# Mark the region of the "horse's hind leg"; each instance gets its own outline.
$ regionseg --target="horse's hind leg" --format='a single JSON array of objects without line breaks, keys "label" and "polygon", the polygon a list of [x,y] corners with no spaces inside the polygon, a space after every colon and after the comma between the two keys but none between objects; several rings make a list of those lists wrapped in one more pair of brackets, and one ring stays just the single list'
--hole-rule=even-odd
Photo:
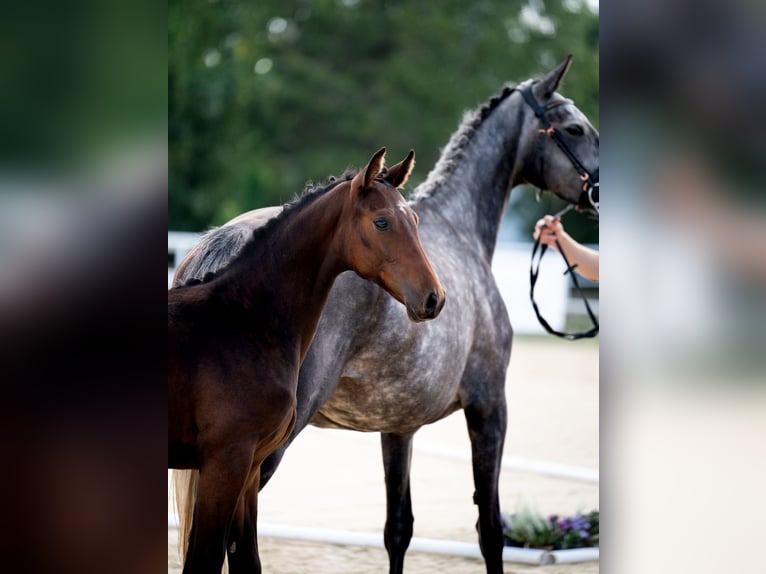
[{"label": "horse's hind leg", "polygon": [[406,550],[412,537],[414,520],[412,510],[410,488],[410,467],[412,451],[412,434],[404,435],[381,433],[381,437],[385,477],[387,501],[387,517],[384,532],[384,542],[389,555],[390,569],[390,574],[401,574],[403,570],[403,563]]},{"label": "horse's hind leg", "polygon": [[253,452],[251,448],[240,445],[210,454],[201,468],[192,531],[183,570],[183,574],[220,574],[223,565],[229,531],[234,512],[251,468]]},{"label": "horse's hind leg", "polygon": [[234,518],[228,540],[227,552],[230,574],[245,573],[250,574],[260,574],[262,570],[258,551],[257,538],[257,510],[260,475],[260,464],[253,468],[244,490]]},{"label": "horse's hind leg", "polygon": [[475,487],[474,500],[479,510],[479,541],[488,574],[498,574],[503,572],[502,552],[504,544],[499,504],[498,487],[502,454],[507,423],[506,405],[504,395],[488,404],[465,404],[464,409],[472,447],[473,470]]}]

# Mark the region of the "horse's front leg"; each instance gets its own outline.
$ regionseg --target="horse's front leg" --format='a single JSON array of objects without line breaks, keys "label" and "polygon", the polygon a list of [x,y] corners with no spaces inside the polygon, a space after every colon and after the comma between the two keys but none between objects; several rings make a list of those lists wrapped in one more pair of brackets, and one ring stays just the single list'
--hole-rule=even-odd
[{"label": "horse's front leg", "polygon": [[381,437],[387,500],[387,517],[384,532],[384,538],[385,546],[389,555],[390,574],[401,574],[403,570],[403,564],[405,553],[412,537],[414,520],[412,510],[410,488],[410,469],[412,450],[412,434],[404,435],[381,433]]},{"label": "horse's front leg", "polygon": [[207,454],[201,468],[190,541],[183,570],[183,574],[220,574],[222,568],[233,515],[252,466],[253,450],[250,445],[236,445]]},{"label": "horse's front leg", "polygon": [[257,536],[257,512],[260,475],[260,463],[254,465],[249,477],[233,520],[228,540],[227,552],[230,574],[237,574],[244,573],[251,574],[260,574],[262,570],[258,551]]},{"label": "horse's front leg", "polygon": [[490,401],[483,397],[487,404],[479,404],[469,403],[463,406],[471,442],[474,480],[475,487],[474,502],[478,505],[479,513],[478,527],[480,548],[484,557],[488,574],[501,574],[503,570],[502,556],[504,543],[501,520],[498,491],[502,455],[507,424],[506,404],[504,394]]}]

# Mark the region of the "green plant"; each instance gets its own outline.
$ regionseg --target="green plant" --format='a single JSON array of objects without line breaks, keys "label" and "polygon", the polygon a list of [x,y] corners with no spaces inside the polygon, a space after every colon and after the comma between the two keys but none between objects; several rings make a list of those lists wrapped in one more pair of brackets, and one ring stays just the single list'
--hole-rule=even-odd
[{"label": "green plant", "polygon": [[549,516],[547,520],[540,514],[526,508],[509,516],[502,515],[504,535],[506,539],[506,544],[512,546],[565,549],[599,546],[599,512],[596,510],[584,515],[578,512],[575,516],[560,518],[556,515]]},{"label": "green plant", "polygon": [[525,509],[513,514],[508,518],[507,527],[504,531],[506,538],[520,546],[527,547],[545,547],[554,545],[557,538],[556,533],[552,527],[551,523],[547,521],[541,516],[528,509]]}]

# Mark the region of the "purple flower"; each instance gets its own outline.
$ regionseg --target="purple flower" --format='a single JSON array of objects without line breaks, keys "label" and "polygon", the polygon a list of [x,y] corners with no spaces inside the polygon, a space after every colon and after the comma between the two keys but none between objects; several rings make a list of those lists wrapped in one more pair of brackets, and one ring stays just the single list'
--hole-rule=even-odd
[{"label": "purple flower", "polygon": [[578,531],[585,530],[589,530],[590,524],[588,520],[583,516],[579,515],[571,519],[571,529]]}]

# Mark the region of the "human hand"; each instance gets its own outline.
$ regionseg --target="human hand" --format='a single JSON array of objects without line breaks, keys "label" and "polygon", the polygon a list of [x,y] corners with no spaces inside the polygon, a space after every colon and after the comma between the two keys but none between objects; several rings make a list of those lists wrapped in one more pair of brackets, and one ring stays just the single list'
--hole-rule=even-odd
[{"label": "human hand", "polygon": [[533,234],[533,239],[537,240],[539,237],[541,244],[553,247],[558,250],[556,244],[556,238],[560,240],[566,235],[563,226],[559,217],[554,218],[552,215],[546,215],[537,221]]}]

